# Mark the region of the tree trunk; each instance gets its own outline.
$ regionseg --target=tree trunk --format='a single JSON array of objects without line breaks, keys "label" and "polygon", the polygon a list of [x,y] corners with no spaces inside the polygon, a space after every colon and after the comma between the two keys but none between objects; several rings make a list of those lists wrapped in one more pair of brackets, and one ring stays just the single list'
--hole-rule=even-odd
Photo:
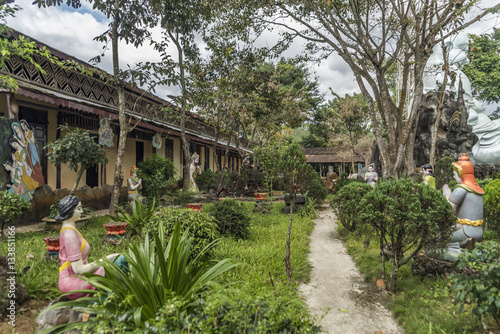
[{"label": "tree trunk", "polygon": [[80,182],[82,176],[85,169],[83,165],[81,165],[79,170],[77,174],[75,182],[73,187],[69,194],[70,195],[74,195],[75,192]]},{"label": "tree trunk", "polygon": [[[115,207],[118,202],[121,187],[123,183],[124,176],[123,175],[123,157],[125,152],[127,132],[128,132],[128,125],[126,121],[125,108],[125,94],[123,85],[119,78],[119,64],[118,41],[118,20],[115,16],[112,26],[112,37],[113,73],[115,78],[118,97],[119,118],[120,132],[115,167],[113,188],[109,208],[109,214],[112,215],[115,213]],[[115,11],[119,11],[119,1],[115,0]]]},{"label": "tree trunk", "polygon": [[291,267],[290,261],[291,247],[290,248],[291,244],[290,238],[291,240],[291,234],[293,218],[293,209],[295,202],[295,191],[292,196],[291,202],[290,213],[290,218],[287,236],[286,245],[286,255],[284,259],[285,263],[286,270],[286,274],[289,282],[291,283],[292,281],[292,276],[293,270]]}]

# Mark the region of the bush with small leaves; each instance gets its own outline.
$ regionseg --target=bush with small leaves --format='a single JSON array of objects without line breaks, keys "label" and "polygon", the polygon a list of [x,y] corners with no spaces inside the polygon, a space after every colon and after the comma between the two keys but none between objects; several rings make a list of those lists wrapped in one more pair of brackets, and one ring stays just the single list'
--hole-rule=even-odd
[{"label": "bush with small leaves", "polygon": [[310,174],[310,180],[302,181],[301,190],[303,194],[307,194],[308,197],[313,199],[317,203],[323,202],[327,195],[327,191],[324,182],[319,175],[312,166],[308,164],[305,172]]},{"label": "bush with small leaves", "polygon": [[138,177],[142,179],[142,188],[141,193],[150,199],[155,198],[159,199],[174,185],[175,181],[174,182],[175,167],[173,162],[169,159],[156,154],[154,154],[138,164],[138,169],[137,173]]},{"label": "bush with small leaves", "polygon": [[360,210],[359,204],[364,196],[373,189],[371,186],[365,183],[357,182],[355,183],[350,183],[341,188],[333,197],[331,204],[332,209],[336,215],[339,222],[350,232],[355,232],[360,222],[360,218],[359,214]]},{"label": "bush with small leaves", "polygon": [[490,182],[484,189],[484,217],[487,223],[488,229],[495,231],[500,235],[500,179],[497,179]]},{"label": "bush with small leaves", "polygon": [[151,236],[157,235],[159,226],[162,221],[165,228],[165,232],[168,237],[172,233],[176,223],[180,223],[182,232],[189,228],[189,237],[193,239],[193,254],[198,255],[201,250],[220,236],[217,230],[217,225],[213,218],[204,212],[198,212],[190,209],[165,207],[155,212],[147,224],[143,227],[142,235],[148,234]]},{"label": "bush with small leaves", "polygon": [[224,199],[226,200],[219,201],[212,204],[207,211],[215,221],[218,227],[219,233],[227,237],[233,237],[239,239],[244,239],[248,237],[250,232],[250,217],[247,209],[242,203],[232,199]]},{"label": "bush with small leaves", "polygon": [[[392,271],[390,275],[390,289],[395,293],[396,285],[396,276],[399,268],[408,262],[423,249],[442,249],[446,246],[456,220],[453,210],[444,196],[437,190],[423,184],[415,184],[411,179],[392,179],[380,183],[371,191],[364,196],[360,203],[360,221],[370,224],[377,232],[381,252],[388,255],[392,263]],[[382,273],[385,280],[385,256],[382,256]]]},{"label": "bush with small leaves", "polygon": [[0,220],[1,226],[0,241],[4,235],[4,225],[8,223],[14,223],[17,218],[27,209],[31,208],[31,203],[26,201],[22,196],[8,191],[2,191],[0,194]]},{"label": "bush with small leaves", "polygon": [[195,181],[200,191],[208,192],[211,189],[216,187],[217,185],[217,175],[211,170],[207,170],[205,171],[204,171],[195,178]]},{"label": "bush with small leaves", "polygon": [[455,162],[451,157],[445,156],[437,161],[434,167],[434,173],[436,181],[436,189],[441,189],[446,184],[451,186],[450,181],[454,181],[453,174],[453,170],[452,163]]},{"label": "bush with small leaves", "polygon": [[470,251],[466,250],[460,255],[456,265],[458,269],[467,269],[471,274],[467,275],[463,274],[454,274],[451,276],[453,281],[453,289],[455,292],[455,304],[460,304],[460,311],[463,310],[464,305],[473,305],[472,314],[480,318],[486,315],[491,315],[498,325],[500,325],[500,263],[497,262],[500,255],[500,246],[497,242],[491,241],[485,241],[477,244],[474,249]]}]

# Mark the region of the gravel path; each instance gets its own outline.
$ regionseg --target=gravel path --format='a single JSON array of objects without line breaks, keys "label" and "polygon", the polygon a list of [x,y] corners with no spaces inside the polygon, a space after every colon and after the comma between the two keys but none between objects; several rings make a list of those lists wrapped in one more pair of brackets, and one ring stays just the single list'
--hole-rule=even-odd
[{"label": "gravel path", "polygon": [[312,314],[325,317],[319,322],[323,329],[328,333],[354,334],[371,333],[382,334],[403,333],[402,329],[397,323],[390,312],[383,305],[386,295],[375,286],[365,283],[337,233],[337,224],[336,219],[332,211],[328,206],[324,205],[318,213],[318,217],[314,220],[315,228],[311,235],[311,252],[308,258],[313,267],[310,284],[300,286]]}]

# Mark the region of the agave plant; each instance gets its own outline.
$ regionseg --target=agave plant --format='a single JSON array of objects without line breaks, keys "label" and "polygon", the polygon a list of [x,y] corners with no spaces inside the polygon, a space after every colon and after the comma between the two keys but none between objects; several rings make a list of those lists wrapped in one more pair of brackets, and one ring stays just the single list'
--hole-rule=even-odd
[{"label": "agave plant", "polygon": [[[116,264],[106,259],[102,265],[105,269],[106,277],[87,273],[82,277],[95,286],[97,290],[77,290],[90,295],[77,300],[55,303],[50,309],[55,309],[69,306],[82,308],[83,312],[99,316],[106,319],[113,318],[121,323],[129,321],[129,328],[141,329],[145,327],[147,321],[154,318],[160,309],[174,300],[183,300],[182,304],[185,310],[189,311],[201,294],[208,291],[212,288],[221,288],[216,282],[216,277],[240,264],[233,264],[227,258],[214,264],[202,256],[219,241],[211,242],[194,260],[189,260],[192,250],[192,240],[188,236],[188,230],[181,234],[179,222],[166,244],[164,228],[161,224],[157,233],[152,241],[147,234],[145,240],[137,244],[129,243],[127,253],[122,254],[128,262],[128,270],[123,270]],[[46,332],[59,333],[72,329],[82,329],[89,325],[83,322],[55,326]]]},{"label": "agave plant", "polygon": [[129,227],[131,227],[133,234],[140,234],[144,227],[149,221],[156,210],[156,203],[154,197],[150,206],[143,206],[141,200],[135,198],[133,202],[129,205],[132,213],[129,213],[125,210],[119,207],[117,212],[116,217],[108,215],[107,217],[112,220],[116,222],[127,222]]}]

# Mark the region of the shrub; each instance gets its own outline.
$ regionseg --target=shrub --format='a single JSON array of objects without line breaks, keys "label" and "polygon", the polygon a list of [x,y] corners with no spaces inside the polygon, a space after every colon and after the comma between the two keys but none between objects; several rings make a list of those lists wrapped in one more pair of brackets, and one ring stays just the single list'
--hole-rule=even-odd
[{"label": "shrub", "polygon": [[354,183],[349,183],[336,192],[331,203],[331,207],[336,215],[338,220],[349,232],[355,232],[360,222],[360,217],[359,212],[361,211],[359,205],[362,199],[368,192],[372,190],[372,187],[365,183],[358,182]]},{"label": "shrub", "polygon": [[450,185],[450,181],[454,181],[453,174],[453,170],[452,163],[455,162],[451,157],[445,156],[437,161],[434,167],[434,173],[436,180],[436,189],[441,189],[446,184]]},{"label": "shrub", "polygon": [[485,178],[487,179],[480,180],[476,179],[477,184],[484,190],[487,185],[492,181],[494,180],[490,178]]},{"label": "shrub", "polygon": [[500,235],[500,179],[497,179],[490,182],[484,189],[485,192],[484,197],[484,218],[487,220],[488,228],[495,231]]},{"label": "shrub", "polygon": [[500,255],[500,245],[492,241],[485,241],[478,243],[474,249],[470,251],[465,250],[459,257],[456,265],[458,269],[468,269],[471,273],[470,275],[456,274],[452,274],[453,286],[455,293],[455,304],[460,304],[460,311],[462,311],[465,304],[473,304],[472,314],[480,318],[485,315],[491,315],[500,326],[500,264],[496,261]]},{"label": "shrub", "polygon": [[238,195],[253,196],[253,193],[259,192],[259,188],[263,186],[264,177],[262,172],[258,170],[252,168],[245,165],[244,164],[240,170],[240,173],[236,179],[236,189]]},{"label": "shrub", "polygon": [[176,190],[176,191],[168,193],[163,199],[167,204],[174,205],[179,205],[184,206],[187,204],[192,202],[194,198],[194,193],[190,192],[185,192],[181,190]]},{"label": "shrub", "polygon": [[200,191],[204,191],[207,192],[211,189],[216,187],[217,185],[217,177],[215,173],[211,170],[207,170],[205,171],[204,171],[195,178],[195,181]]},{"label": "shrub", "polygon": [[193,238],[193,250],[195,255],[199,254],[203,248],[218,238],[217,225],[213,219],[204,212],[198,212],[190,209],[165,207],[158,210],[152,217],[149,222],[143,229],[143,235],[148,234],[152,237],[158,233],[158,228],[162,222],[165,227],[165,233],[168,235],[172,234],[175,224],[180,222],[182,233],[189,228],[189,237]]},{"label": "shrub", "polygon": [[158,199],[162,197],[174,183],[175,168],[173,162],[167,158],[154,154],[138,164],[139,169],[137,173],[138,177],[142,179],[142,188],[141,193],[148,198],[156,198]]},{"label": "shrub", "polygon": [[311,198],[318,203],[323,201],[327,195],[327,191],[324,182],[319,175],[312,166],[308,164],[305,173],[309,173],[309,177],[302,180],[301,189],[302,193],[307,193],[307,196]]},{"label": "shrub", "polygon": [[143,206],[142,201],[136,198],[131,204],[127,204],[130,209],[130,213],[126,210],[119,207],[115,217],[107,215],[109,216],[107,217],[116,222],[127,222],[131,229],[133,234],[140,234],[149,221],[156,210],[156,203],[154,197],[150,206]]},{"label": "shrub", "polygon": [[31,207],[31,203],[26,201],[23,196],[7,191],[0,191],[0,222],[1,226],[0,241],[4,236],[4,225],[8,223],[14,223],[15,221],[23,212]]},{"label": "shrub", "polygon": [[225,200],[216,202],[211,206],[208,212],[213,218],[217,224],[219,233],[227,237],[234,237],[240,239],[244,239],[249,235],[250,229],[250,217],[246,207],[241,203],[232,199],[225,199]]},{"label": "shrub", "polygon": [[[361,220],[371,225],[377,231],[381,253],[389,255],[392,263],[392,271],[390,275],[390,285],[391,291],[395,292],[396,286],[396,276],[400,267],[407,263],[421,250],[425,248],[432,249],[442,249],[446,246],[456,219],[452,209],[444,196],[437,190],[422,184],[416,184],[409,179],[383,181],[364,196],[359,205]],[[382,273],[385,280],[385,256],[382,256]]]}]

